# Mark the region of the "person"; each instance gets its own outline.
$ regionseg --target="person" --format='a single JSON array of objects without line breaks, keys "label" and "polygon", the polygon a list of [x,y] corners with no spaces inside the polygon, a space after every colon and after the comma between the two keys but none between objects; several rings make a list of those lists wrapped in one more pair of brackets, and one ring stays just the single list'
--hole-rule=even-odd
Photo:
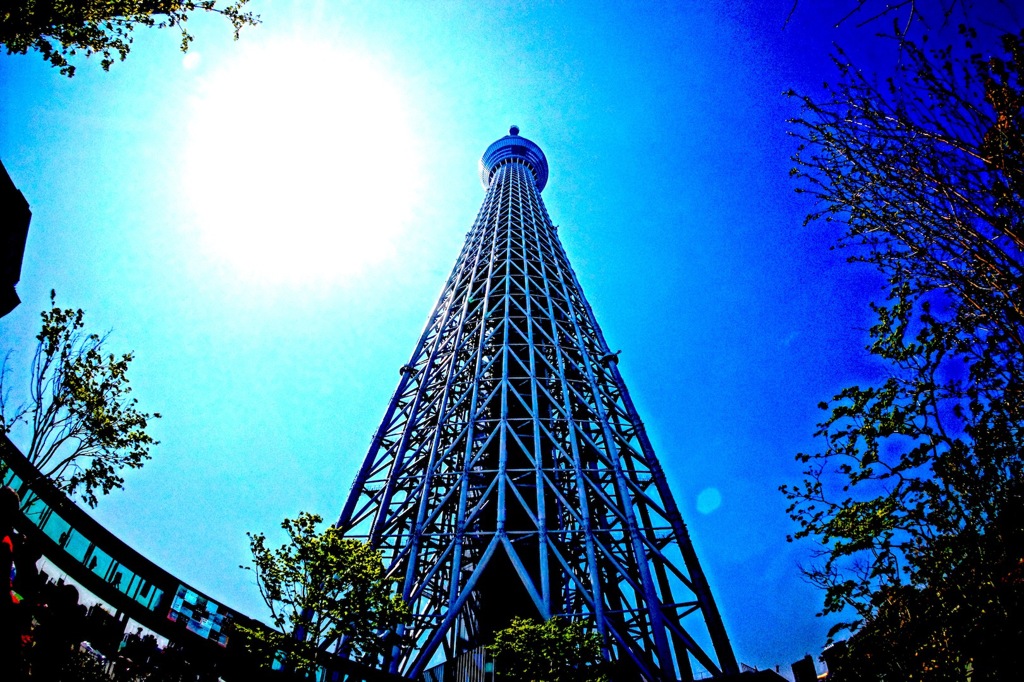
[{"label": "person", "polygon": [[22,645],[22,617],[20,605],[14,592],[15,564],[17,556],[17,537],[14,531],[14,524],[20,512],[20,497],[10,486],[4,486],[0,491],[0,671],[4,671],[3,680],[24,680],[25,669]]},{"label": "person", "polygon": [[42,551],[37,541],[23,533],[17,536],[14,560],[15,576],[12,586],[15,592],[20,598],[20,603],[29,607],[28,610],[38,603],[40,591],[44,582],[44,575],[39,571],[38,566],[39,561],[42,557]]},{"label": "person", "polygon": [[66,583],[52,585],[46,596],[46,608],[37,613],[39,623],[35,637],[35,645],[31,653],[32,679],[53,680],[60,679],[62,675],[61,670],[68,666],[79,649],[81,642],[88,636],[85,607],[80,604],[80,594],[74,585]]}]

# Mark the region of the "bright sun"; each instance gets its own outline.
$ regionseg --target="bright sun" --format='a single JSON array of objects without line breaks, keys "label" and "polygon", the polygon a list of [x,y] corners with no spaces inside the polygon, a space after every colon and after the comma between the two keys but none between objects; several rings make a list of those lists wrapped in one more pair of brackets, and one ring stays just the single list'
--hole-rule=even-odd
[{"label": "bright sun", "polygon": [[202,245],[211,257],[230,265],[238,277],[272,283],[330,282],[343,280],[388,257],[407,226],[418,192],[421,162],[402,87],[381,66],[369,58],[329,45],[311,45],[307,42],[245,47],[227,62],[214,68],[202,81],[191,104],[185,155],[185,190]]}]

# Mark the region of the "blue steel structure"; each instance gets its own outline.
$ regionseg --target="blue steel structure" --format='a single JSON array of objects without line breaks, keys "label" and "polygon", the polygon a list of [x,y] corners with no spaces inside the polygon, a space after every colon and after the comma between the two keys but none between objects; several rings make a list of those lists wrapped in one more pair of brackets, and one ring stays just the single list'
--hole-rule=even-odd
[{"label": "blue steel structure", "polygon": [[390,575],[396,578],[415,617],[387,663],[392,671],[414,679],[442,655],[448,660],[486,642],[514,616],[582,618],[600,633],[607,657],[620,663],[620,676],[651,680],[681,680],[737,673],[737,665],[718,611],[672,494],[608,346],[572,269],[541,198],[549,173],[544,152],[515,128],[486,149],[479,168],[487,193],[467,240],[402,376],[337,523],[349,537],[364,538],[381,551]]}]

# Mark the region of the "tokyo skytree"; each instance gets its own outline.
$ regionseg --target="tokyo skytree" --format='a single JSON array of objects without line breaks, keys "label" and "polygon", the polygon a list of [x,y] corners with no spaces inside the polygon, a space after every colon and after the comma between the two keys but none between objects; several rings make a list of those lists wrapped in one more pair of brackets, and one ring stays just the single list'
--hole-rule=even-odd
[{"label": "tokyo skytree", "polygon": [[387,663],[391,670],[414,679],[439,657],[449,659],[488,642],[516,616],[578,620],[601,636],[605,655],[640,680],[684,680],[739,672],[718,610],[667,481],[617,367],[617,355],[606,343],[541,198],[550,171],[543,151],[514,127],[484,151],[479,170],[486,194],[466,241],[401,377],[337,523],[348,537],[363,538],[382,552],[384,563],[413,612],[412,623],[402,628],[403,642]]}]

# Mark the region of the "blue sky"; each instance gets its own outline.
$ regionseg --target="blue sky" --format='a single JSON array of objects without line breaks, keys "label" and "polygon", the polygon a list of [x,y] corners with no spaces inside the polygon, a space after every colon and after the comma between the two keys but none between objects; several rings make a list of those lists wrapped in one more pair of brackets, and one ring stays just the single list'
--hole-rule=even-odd
[{"label": "blue sky", "polygon": [[544,199],[611,347],[623,350],[620,367],[680,504],[740,661],[763,668],[819,653],[829,623],[815,617],[822,599],[798,574],[809,548],[786,543],[791,526],[778,485],[799,479],[794,453],[812,448],[819,401],[881,372],[864,354],[869,298],[878,296],[879,282],[828,249],[836,233],[801,223],[808,208],[787,177],[794,145],[785,121],[797,112],[785,89],[814,93],[832,76],[829,47],[838,40],[864,65],[892,63],[892,46],[865,29],[832,27],[838,15],[802,1],[785,29],[791,1],[646,3],[254,2],[264,22],[233,43],[225,22],[201,18],[188,22],[197,40],[184,58],[171,31],[139,30],[129,59],[103,74],[97,60],[79,60],[75,78],[63,78],[37,55],[0,57],[0,158],[34,210],[16,311],[0,322],[2,346],[16,348],[15,369],[28,363],[40,312],[55,288],[61,305],[85,308],[92,329],[111,330],[110,349],[136,352],[131,381],[142,408],[161,412],[153,461],[102,502],[94,516],[135,548],[211,596],[255,616],[264,613],[250,574],[236,568],[248,560],[247,530],[275,534],[281,519],[305,509],[335,519],[373,433],[483,197],[477,174],[479,154],[514,123],[545,150],[552,170]]}]

